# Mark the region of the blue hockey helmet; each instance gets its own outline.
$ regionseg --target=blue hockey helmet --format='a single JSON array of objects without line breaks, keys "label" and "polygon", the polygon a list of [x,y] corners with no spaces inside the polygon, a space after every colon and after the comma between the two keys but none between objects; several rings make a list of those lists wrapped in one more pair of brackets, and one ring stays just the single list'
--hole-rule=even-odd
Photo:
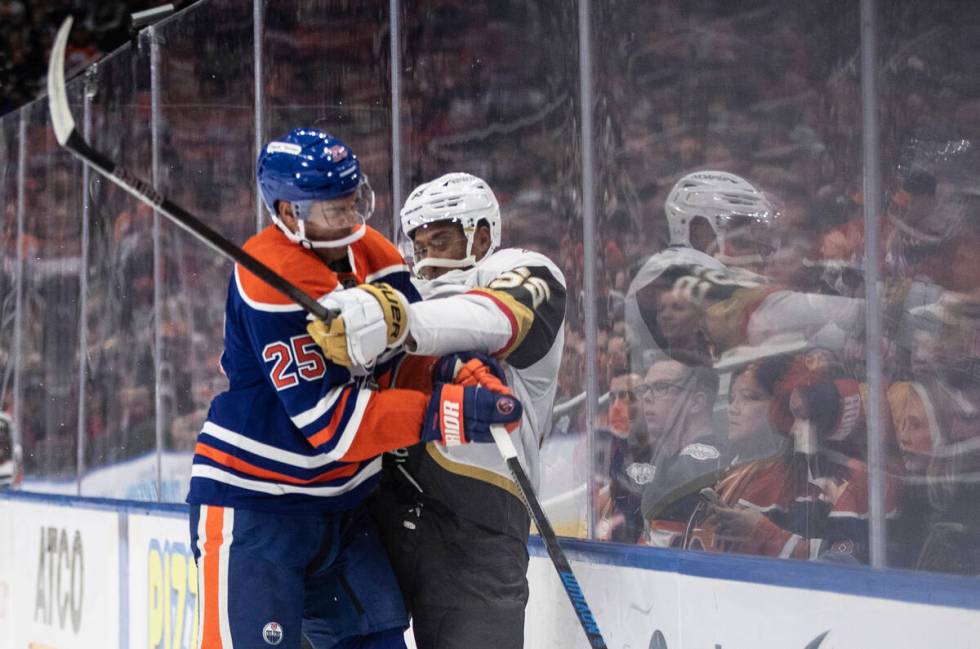
[{"label": "blue hockey helmet", "polygon": [[[310,128],[296,128],[286,135],[265,145],[259,155],[256,166],[257,183],[263,200],[273,221],[291,240],[308,248],[331,247],[343,247],[359,239],[365,232],[365,223],[374,210],[374,195],[367,178],[361,171],[357,157],[342,141],[325,132]],[[310,240],[305,233],[307,221],[322,223],[333,229],[350,232],[338,239],[324,240]],[[279,217],[276,204],[282,200],[289,203],[297,220],[297,232],[290,230]],[[338,208],[337,202],[352,196],[353,202]]]}]

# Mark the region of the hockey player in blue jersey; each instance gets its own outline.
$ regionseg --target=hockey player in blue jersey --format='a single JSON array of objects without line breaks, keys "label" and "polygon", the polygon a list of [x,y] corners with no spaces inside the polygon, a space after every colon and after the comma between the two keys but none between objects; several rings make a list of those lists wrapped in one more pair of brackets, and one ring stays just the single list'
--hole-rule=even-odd
[{"label": "hockey player in blue jersey", "polygon": [[354,154],[339,140],[316,129],[297,129],[263,147],[257,162],[257,184],[274,223],[247,241],[244,249],[310,295],[348,314],[346,325],[353,329],[363,323],[390,348],[369,366],[342,367],[326,360],[307,331],[304,310],[236,264],[229,286],[225,319],[225,349],[220,361],[230,387],[214,399],[196,445],[189,496],[192,544],[199,574],[199,646],[208,649],[277,646],[300,649],[303,635],[314,648],[403,648],[407,617],[391,567],[362,501],[380,477],[382,452],[428,440],[444,444],[491,441],[490,425],[516,422],[523,412],[519,400],[488,388],[436,383],[430,393],[388,387],[402,356],[397,350],[406,334],[405,307],[419,298],[397,249],[365,223],[373,208],[373,194]]}]

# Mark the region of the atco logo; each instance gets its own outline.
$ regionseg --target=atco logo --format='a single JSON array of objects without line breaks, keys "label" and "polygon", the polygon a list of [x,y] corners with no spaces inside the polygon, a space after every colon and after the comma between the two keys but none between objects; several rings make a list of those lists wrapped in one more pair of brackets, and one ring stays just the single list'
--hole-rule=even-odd
[{"label": "atco logo", "polygon": [[263,628],[262,633],[264,641],[268,644],[272,645],[276,645],[280,644],[283,638],[283,631],[281,625],[275,622],[268,622]]},{"label": "atco logo", "polygon": [[325,150],[330,154],[332,160],[335,162],[342,160],[346,158],[348,154],[347,148],[341,145],[333,145]]},{"label": "atco logo", "polygon": [[35,621],[48,625],[56,625],[60,629],[65,629],[66,623],[70,620],[72,630],[78,634],[82,619],[84,588],[84,557],[82,537],[78,530],[69,531],[63,528],[51,527],[41,527],[34,613]]}]

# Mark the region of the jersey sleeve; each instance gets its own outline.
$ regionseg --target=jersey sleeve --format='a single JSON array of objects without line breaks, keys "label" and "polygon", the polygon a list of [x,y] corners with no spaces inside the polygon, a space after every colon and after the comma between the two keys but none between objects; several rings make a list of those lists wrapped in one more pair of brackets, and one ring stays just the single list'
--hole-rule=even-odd
[{"label": "jersey sleeve", "polygon": [[306,332],[307,318],[302,310],[264,311],[247,304],[241,304],[241,317],[258,363],[292,423],[312,446],[322,451],[333,461],[355,462],[372,458],[385,451],[418,443],[428,397],[419,391],[397,389],[379,390],[373,386],[373,381],[352,378],[349,370],[325,360],[315,342]]},{"label": "jersey sleeve", "polygon": [[458,351],[480,351],[505,359],[516,369],[527,368],[545,356],[561,331],[565,313],[566,290],[562,279],[546,266],[529,264],[502,272],[485,287],[473,288],[462,294],[420,302],[411,306],[411,327],[415,345],[413,353],[437,356]]}]

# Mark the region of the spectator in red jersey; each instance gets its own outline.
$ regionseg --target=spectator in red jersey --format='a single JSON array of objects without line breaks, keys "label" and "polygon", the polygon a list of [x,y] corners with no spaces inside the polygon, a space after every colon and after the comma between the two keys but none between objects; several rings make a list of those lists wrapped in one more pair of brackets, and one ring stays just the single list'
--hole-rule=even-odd
[{"label": "spectator in red jersey", "polygon": [[[735,381],[736,399],[740,388],[752,388],[759,399],[769,394],[768,421],[775,430],[790,438],[782,453],[737,466],[716,484],[705,509],[707,515],[693,545],[735,552],[804,559],[824,558],[863,562],[867,560],[868,466],[857,457],[855,437],[862,430],[863,400],[858,384],[852,380],[832,380],[832,376],[811,370],[802,357],[766,361],[745,371],[753,380]],[[886,500],[889,512],[894,510],[894,492],[890,488]],[[736,417],[736,430],[746,422]]]}]

